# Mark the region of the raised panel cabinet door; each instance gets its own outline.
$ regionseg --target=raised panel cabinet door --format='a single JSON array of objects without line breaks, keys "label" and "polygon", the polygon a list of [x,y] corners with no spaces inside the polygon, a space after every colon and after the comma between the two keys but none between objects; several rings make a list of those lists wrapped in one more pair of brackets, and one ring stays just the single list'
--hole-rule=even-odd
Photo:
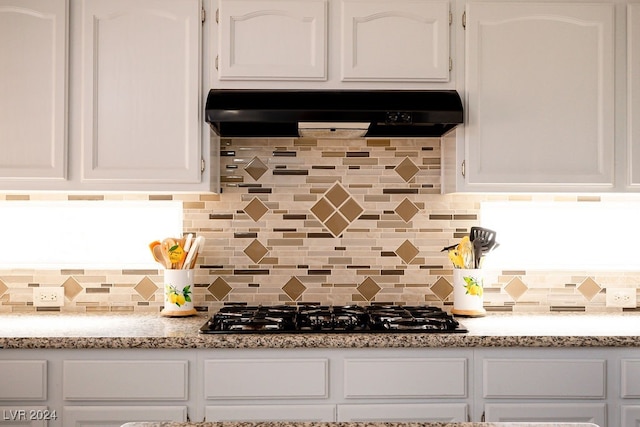
[{"label": "raised panel cabinet door", "polygon": [[[413,397],[434,398],[465,398],[467,394],[467,358],[450,358],[446,359],[430,358],[412,358],[378,359],[345,359],[344,364],[344,397],[348,399],[357,398],[409,398]],[[376,375],[370,374],[376,371]]]},{"label": "raised panel cabinet door", "polygon": [[621,405],[621,427],[637,427],[640,423],[640,406],[636,405]]},{"label": "raised panel cabinet door", "polygon": [[562,3],[489,3],[469,3],[466,8],[466,127],[466,178],[469,189],[500,190],[518,190],[609,189],[613,187],[614,139],[614,4]]},{"label": "raised panel cabinet door", "polygon": [[119,427],[128,422],[186,422],[187,418],[187,406],[131,406],[119,405],[117,406],[64,406],[62,413],[62,422],[65,427]]},{"label": "raised panel cabinet door", "polygon": [[350,404],[338,405],[337,414],[339,422],[423,422],[427,421],[432,422],[464,422],[468,420],[468,405],[464,403],[425,403],[397,404],[382,403],[378,404]]},{"label": "raised panel cabinet door", "polygon": [[327,0],[221,0],[219,4],[218,19],[218,48],[219,54],[217,62],[219,80],[327,80]]},{"label": "raised panel cabinet door", "polygon": [[636,188],[640,188],[640,4],[628,4],[627,9],[627,82],[628,87],[627,91],[628,97],[628,146],[629,154],[627,157],[629,163],[628,168],[629,172],[628,179],[628,185]]},{"label": "raised panel cabinet door", "polygon": [[0,180],[66,180],[67,135],[66,116],[67,94],[67,50],[68,43],[67,20],[67,0],[0,0]]},{"label": "raised panel cabinet door", "polygon": [[449,13],[450,9],[448,1],[384,0],[364,1],[360,0],[342,0],[340,4],[342,18],[341,39],[341,59],[342,81],[449,81],[450,39]]},{"label": "raised panel cabinet door", "polygon": [[325,405],[319,404],[311,405],[273,404],[275,405],[208,405],[205,409],[205,420],[212,422],[238,422],[261,421],[314,422],[335,422],[335,405]]},{"label": "raised panel cabinet door", "polygon": [[0,387],[0,401],[18,401],[22,402],[33,401],[43,401],[47,399],[47,360],[2,360],[0,363],[0,378],[2,379]]},{"label": "raised panel cabinet door", "polygon": [[527,403],[497,404],[485,404],[485,420],[488,422],[504,422],[541,423],[545,422],[562,423],[593,423],[600,427],[607,427],[607,409],[605,403],[549,403],[531,404]]},{"label": "raised panel cabinet door", "polygon": [[200,62],[201,12],[200,0],[81,0],[81,13],[78,31],[81,36],[81,151],[81,181],[86,182],[179,183],[199,183],[201,178],[200,166],[201,162]]},{"label": "raised panel cabinet door", "polygon": [[246,399],[250,398],[263,399],[301,399],[328,398],[328,359],[241,359],[236,360],[216,359],[204,360],[204,387],[205,399]]}]

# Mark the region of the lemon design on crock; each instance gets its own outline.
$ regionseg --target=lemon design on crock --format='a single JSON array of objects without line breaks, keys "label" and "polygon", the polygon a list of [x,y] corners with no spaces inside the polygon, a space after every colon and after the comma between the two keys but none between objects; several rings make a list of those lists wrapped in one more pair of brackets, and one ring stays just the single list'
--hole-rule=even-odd
[{"label": "lemon design on crock", "polygon": [[180,291],[174,286],[170,285],[166,285],[165,289],[166,291],[166,297],[169,302],[178,306],[179,307],[183,305],[187,302],[192,302],[191,298],[190,293],[191,295],[190,285],[186,286]]},{"label": "lemon design on crock", "polygon": [[482,286],[475,278],[467,276],[468,277],[464,277],[465,284],[466,294],[481,297],[483,294],[483,288]]}]

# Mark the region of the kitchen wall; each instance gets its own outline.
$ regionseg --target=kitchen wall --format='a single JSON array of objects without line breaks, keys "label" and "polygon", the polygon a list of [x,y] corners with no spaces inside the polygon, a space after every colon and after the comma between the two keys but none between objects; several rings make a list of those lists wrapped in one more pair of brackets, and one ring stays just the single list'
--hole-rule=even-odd
[{"label": "kitchen wall", "polygon": [[[222,194],[60,194],[56,193],[0,194],[0,200],[129,200],[180,200],[184,206],[184,231],[206,236],[207,245],[198,263],[193,303],[199,310],[215,310],[226,302],[285,304],[299,301],[332,304],[364,304],[380,302],[435,305],[447,308],[452,305],[452,268],[447,255],[439,250],[457,241],[479,222],[479,204],[486,200],[509,201],[533,200],[596,203],[615,196],[571,195],[440,195],[440,139],[318,139],[229,139],[221,141]],[[67,304],[60,310],[83,312],[158,312],[163,306],[162,270],[77,270],[0,270],[0,312],[29,312],[37,310],[31,303],[33,286],[64,286]],[[488,311],[619,311],[619,308],[605,308],[606,287],[637,287],[640,273],[514,270],[497,272],[485,284],[485,306]]]}]

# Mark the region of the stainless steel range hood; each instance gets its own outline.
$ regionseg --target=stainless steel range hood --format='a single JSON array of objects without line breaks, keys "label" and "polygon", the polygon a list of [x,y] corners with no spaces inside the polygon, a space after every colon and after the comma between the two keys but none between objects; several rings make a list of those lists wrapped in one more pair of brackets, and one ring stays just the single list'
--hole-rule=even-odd
[{"label": "stainless steel range hood", "polygon": [[206,107],[206,120],[217,134],[223,137],[301,137],[300,127],[319,129],[329,138],[334,131],[344,129],[363,128],[359,135],[370,137],[439,137],[463,122],[463,109],[459,94],[454,90],[405,91],[377,90],[370,91],[340,90],[319,91],[309,90],[254,90],[214,89],[209,92]]}]

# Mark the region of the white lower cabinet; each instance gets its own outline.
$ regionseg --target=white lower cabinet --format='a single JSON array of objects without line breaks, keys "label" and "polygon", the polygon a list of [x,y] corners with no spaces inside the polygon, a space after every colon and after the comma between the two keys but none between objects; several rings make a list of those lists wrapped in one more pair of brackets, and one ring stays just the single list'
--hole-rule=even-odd
[{"label": "white lower cabinet", "polygon": [[56,350],[34,349],[0,350],[0,424],[10,426],[64,427],[117,426],[133,421],[190,421],[391,422],[570,422],[593,423],[601,427],[637,427],[640,423],[640,348],[322,348],[254,349],[96,349]]},{"label": "white lower cabinet", "polygon": [[510,349],[506,350],[481,351],[475,362],[477,383],[476,397],[482,397],[482,405],[476,409],[482,412],[482,418],[489,422],[585,422],[594,423],[602,427],[607,427],[607,371],[608,367],[606,354],[586,350],[578,352],[559,349]]}]

